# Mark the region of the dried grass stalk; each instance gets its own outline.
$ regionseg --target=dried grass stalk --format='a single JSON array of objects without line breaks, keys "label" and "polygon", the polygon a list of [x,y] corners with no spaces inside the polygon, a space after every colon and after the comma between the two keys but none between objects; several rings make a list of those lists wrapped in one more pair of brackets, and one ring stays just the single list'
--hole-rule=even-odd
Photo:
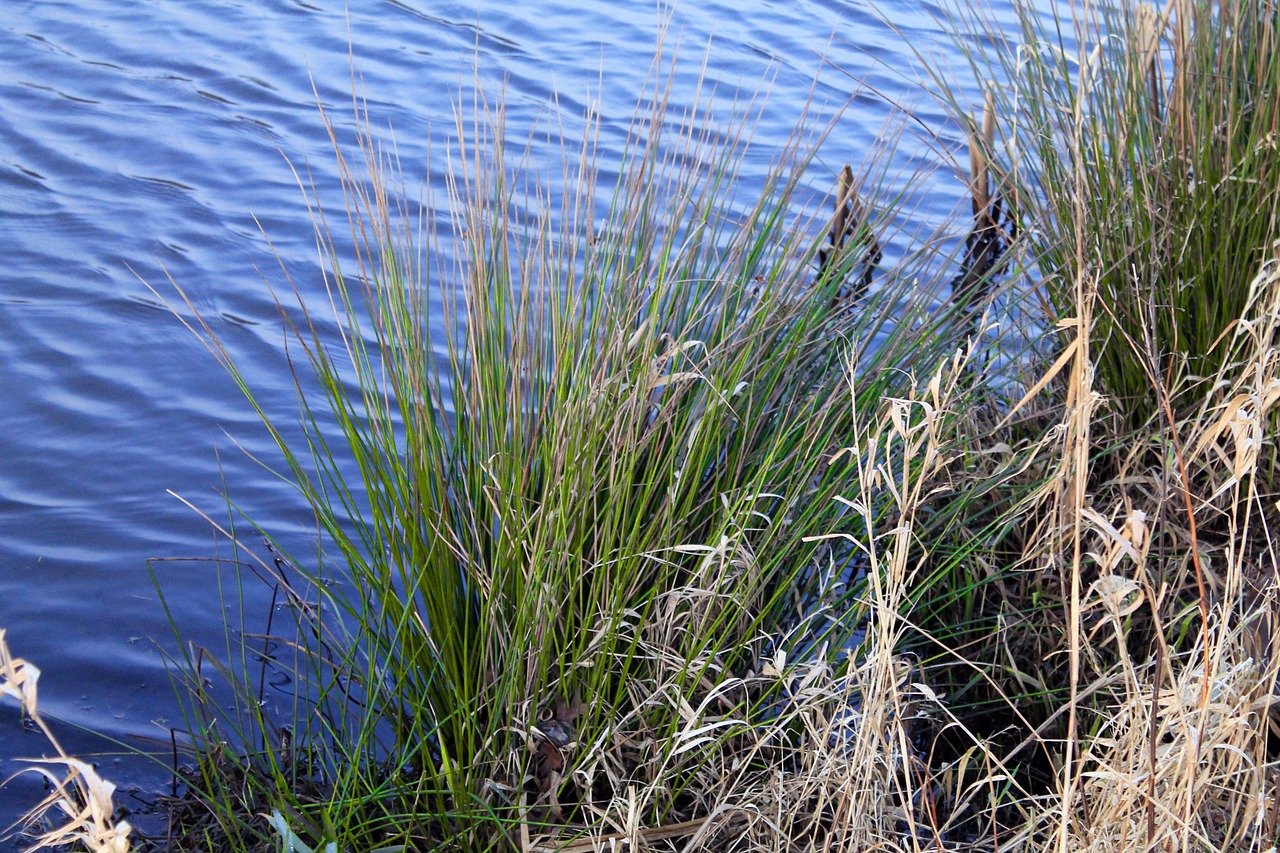
[{"label": "dried grass stalk", "polygon": [[[48,821],[53,813],[60,812],[64,822],[36,836],[31,851],[60,848],[77,841],[92,853],[127,853],[131,848],[130,836],[132,829],[129,822],[115,819],[114,785],[100,777],[93,766],[66,753],[38,711],[37,683],[40,675],[39,669],[21,658],[13,657],[5,639],[5,631],[0,628],[0,694],[16,699],[58,752],[56,758],[28,760],[35,766],[19,772],[35,773],[43,777],[53,790],[46,799],[36,806],[20,823],[28,829]],[[62,772],[50,768],[65,768]]]}]

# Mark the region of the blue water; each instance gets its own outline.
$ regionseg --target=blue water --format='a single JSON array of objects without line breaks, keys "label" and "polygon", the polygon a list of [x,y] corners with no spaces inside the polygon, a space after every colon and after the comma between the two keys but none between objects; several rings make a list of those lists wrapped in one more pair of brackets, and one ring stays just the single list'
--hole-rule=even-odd
[{"label": "blue water", "polygon": [[[178,283],[213,326],[274,414],[289,422],[296,410],[270,285],[283,283],[264,231],[304,294],[322,293],[309,216],[292,167],[308,169],[323,193],[335,187],[336,171],[316,99],[346,128],[351,124],[352,61],[375,125],[393,128],[410,179],[426,176],[429,147],[439,168],[460,100],[468,101],[475,81],[492,95],[505,88],[510,137],[520,141],[547,123],[553,98],[572,131],[589,109],[598,109],[606,158],[617,155],[652,62],[662,18],[649,2],[444,3],[431,0],[348,0],[222,0],[4,0],[0,12],[0,557],[0,622],[15,653],[43,667],[39,697],[72,751],[107,749],[77,725],[132,744],[166,737],[177,708],[160,651],[177,646],[153,585],[153,569],[187,638],[217,648],[234,603],[218,601],[210,525],[171,491],[223,522],[222,483],[236,502],[277,534],[304,542],[310,526],[294,494],[240,451],[270,452],[263,430],[215,359],[164,305]],[[744,179],[757,184],[810,98],[819,119],[831,116],[855,91],[854,77],[873,86],[853,99],[815,163],[812,185],[825,193],[842,163],[862,161],[899,103],[938,139],[907,137],[893,163],[895,175],[937,168],[929,147],[958,142],[944,114],[915,83],[923,80],[903,39],[926,46],[938,32],[929,3],[885,3],[896,33],[865,5],[853,0],[757,0],[741,4],[685,0],[672,8],[665,47],[679,47],[673,103],[688,104],[703,62],[723,99],[773,80]],[[12,758],[48,753],[43,739],[23,728],[11,701],[0,707],[0,778],[19,768]],[[168,780],[164,770],[131,757],[100,758],[103,773],[146,798]],[[916,215],[924,226],[938,225],[962,199],[962,186],[945,168],[931,178]],[[23,777],[0,790],[0,825],[43,795],[36,777]],[[262,590],[250,585],[249,613],[269,607]]]}]

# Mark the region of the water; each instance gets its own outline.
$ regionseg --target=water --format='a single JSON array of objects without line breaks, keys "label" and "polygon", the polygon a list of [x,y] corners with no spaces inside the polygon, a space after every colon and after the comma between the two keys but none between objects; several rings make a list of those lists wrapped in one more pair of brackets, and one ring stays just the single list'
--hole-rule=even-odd
[{"label": "water", "polygon": [[[323,191],[337,178],[316,104],[317,95],[349,124],[350,50],[375,123],[393,127],[409,173],[424,175],[428,142],[439,153],[452,133],[454,104],[475,78],[492,93],[505,81],[511,138],[522,140],[546,115],[553,95],[570,118],[599,105],[605,147],[620,145],[653,57],[660,17],[651,2],[446,3],[408,0],[300,0],[124,2],[120,0],[4,0],[0,23],[0,560],[0,623],[14,652],[43,667],[40,698],[71,752],[110,749],[75,726],[135,745],[142,738],[166,739],[177,708],[160,651],[176,645],[147,566],[149,558],[212,558],[216,552],[208,524],[170,490],[223,521],[221,487],[275,533],[305,539],[308,521],[291,492],[237,449],[270,453],[261,427],[214,359],[142,282],[172,300],[171,275],[210,322],[274,413],[288,421],[295,409],[281,331],[267,283],[282,282],[260,225],[304,292],[319,293],[320,275],[307,209],[288,161],[309,168]],[[688,99],[705,51],[710,75],[726,93],[777,73],[757,139],[764,144],[745,165],[748,182],[764,175],[773,143],[786,140],[811,90],[819,113],[828,116],[852,92],[851,76],[865,77],[885,96],[914,105],[916,118],[947,142],[958,138],[940,111],[911,81],[921,78],[903,41],[863,4],[849,0],[759,0],[751,4],[686,0],[674,6],[667,44],[682,46],[673,101]],[[152,564],[187,638],[217,649],[231,604],[217,601],[213,563],[188,560]],[[881,96],[858,96],[823,150],[813,180],[825,190],[844,161],[860,162],[892,110]],[[7,701],[0,710],[0,778],[21,767],[12,758],[49,752]],[[98,761],[105,776],[138,789],[135,808],[168,781],[163,767],[109,754]],[[903,34],[919,46],[937,33],[926,4],[900,0],[885,9]],[[961,184],[942,173],[919,209],[922,220],[937,225],[961,199]],[[37,778],[25,775],[0,790],[0,825],[43,795]],[[906,173],[932,161],[923,142],[909,141],[896,163]]]}]

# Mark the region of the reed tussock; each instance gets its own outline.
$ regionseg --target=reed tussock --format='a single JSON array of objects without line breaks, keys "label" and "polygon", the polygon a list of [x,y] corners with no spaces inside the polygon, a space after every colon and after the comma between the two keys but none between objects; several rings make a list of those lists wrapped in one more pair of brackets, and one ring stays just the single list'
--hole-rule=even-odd
[{"label": "reed tussock", "polygon": [[981,163],[997,177],[998,197],[1025,225],[1027,247],[1054,315],[1073,316],[1078,309],[1076,286],[1082,277],[1099,292],[1094,361],[1107,393],[1119,402],[1132,429],[1162,414],[1144,363],[1154,364],[1180,417],[1200,402],[1199,384],[1225,362],[1220,343],[1246,307],[1250,279],[1280,236],[1280,161],[1275,147],[1280,117],[1280,52],[1276,48],[1277,11],[1275,2],[1183,0],[1161,4],[1071,2],[1040,7],[1015,1],[1016,31],[1006,32],[982,3],[958,3],[946,7],[946,20],[987,94],[981,123],[952,84],[953,77],[923,57],[939,95],[971,129]]},{"label": "reed tussock", "polygon": [[[230,523],[217,523],[240,565],[265,578],[294,621],[221,656],[199,648],[174,663],[186,675],[187,736],[196,762],[184,808],[208,831],[195,845],[249,846],[269,835],[276,810],[301,842],[375,848],[486,850],[613,842],[722,845],[727,834],[764,837],[759,819],[795,823],[796,789],[775,774],[804,755],[811,728],[851,717],[850,693],[876,683],[848,653],[865,622],[856,587],[868,558],[865,527],[899,512],[879,490],[857,513],[836,498],[883,465],[909,477],[933,458],[849,444],[872,439],[860,413],[912,392],[920,365],[931,375],[965,337],[961,313],[929,310],[936,294],[879,267],[879,238],[892,203],[845,169],[831,218],[795,204],[820,131],[802,130],[780,151],[766,184],[747,193],[734,182],[758,104],[719,113],[702,102],[676,118],[661,84],[637,119],[617,186],[598,188],[594,128],[562,143],[545,174],[505,140],[501,105],[478,97],[460,118],[446,198],[419,220],[405,202],[395,157],[364,127],[353,150],[338,146],[347,237],[334,232],[327,199],[312,200],[328,304],[285,291],[280,304],[290,351],[298,353],[303,442],[289,439],[238,372],[214,325],[189,310],[183,314],[259,410],[321,532],[317,552],[300,559],[276,539],[258,556]],[[298,684],[298,703],[264,701],[266,671]],[[738,795],[768,781],[776,818]],[[806,833],[829,833],[828,806],[819,806]],[[435,210],[451,212],[448,231],[434,230]],[[918,423],[902,404],[894,422]],[[973,393],[955,377],[947,392]]]}]

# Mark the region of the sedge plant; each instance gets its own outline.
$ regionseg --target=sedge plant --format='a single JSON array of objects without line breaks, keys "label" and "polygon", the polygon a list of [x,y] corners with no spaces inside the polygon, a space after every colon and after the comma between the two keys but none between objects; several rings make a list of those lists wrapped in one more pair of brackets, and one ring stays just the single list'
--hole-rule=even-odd
[{"label": "sedge plant", "polygon": [[[834,545],[820,535],[864,523],[833,498],[858,477],[858,454],[847,452],[858,414],[938,365],[967,328],[954,311],[929,311],[935,293],[902,275],[867,286],[894,198],[871,193],[855,205],[842,178],[838,228],[822,213],[798,213],[815,147],[825,134],[802,129],[780,151],[764,185],[747,190],[735,176],[762,101],[722,116],[700,91],[682,116],[668,115],[669,89],[659,84],[639,107],[615,186],[598,186],[601,156],[591,126],[540,173],[531,148],[508,148],[501,104],[477,94],[458,126],[443,201],[414,212],[391,146],[379,142],[363,115],[355,147],[333,143],[344,185],[341,213],[312,198],[327,299],[297,295],[281,312],[297,373],[303,439],[296,443],[241,373],[208,318],[187,320],[228,369],[277,441],[286,477],[314,515],[321,539],[314,554],[292,555],[278,542],[257,558],[231,526],[238,564],[257,564],[296,619],[293,632],[268,631],[297,658],[237,667],[192,650],[187,729],[198,765],[189,778],[210,832],[235,847],[269,835],[265,813],[303,843],[366,849],[528,849],[610,829],[667,840],[698,832],[737,759],[764,762],[770,750],[731,751],[779,715],[779,683],[745,680],[766,654],[793,648],[798,661],[849,647],[862,619],[850,593],[862,565],[856,549]],[[279,714],[257,686],[266,668],[287,669],[299,700]],[[235,710],[221,708],[201,679],[210,672],[233,684]],[[858,409],[845,393],[851,357]]]},{"label": "sedge plant", "polygon": [[[947,23],[994,108],[998,135],[988,152],[1006,204],[1018,213],[1050,311],[1057,317],[1075,316],[1075,282],[1083,276],[1099,290],[1097,361],[1100,385],[1131,428],[1162,416],[1156,390],[1144,366],[1154,350],[1175,414],[1185,414],[1199,399],[1195,386],[1223,366],[1223,344],[1245,307],[1252,276],[1280,237],[1280,162],[1275,145],[1280,123],[1280,52],[1276,46],[1277,10],[1275,3],[1246,0],[1176,0],[1162,4],[1073,2],[1044,4],[1013,2],[1014,27],[1003,26],[995,12],[982,4],[950,6]],[[930,62],[938,94],[966,122],[970,109],[942,69]]]}]

